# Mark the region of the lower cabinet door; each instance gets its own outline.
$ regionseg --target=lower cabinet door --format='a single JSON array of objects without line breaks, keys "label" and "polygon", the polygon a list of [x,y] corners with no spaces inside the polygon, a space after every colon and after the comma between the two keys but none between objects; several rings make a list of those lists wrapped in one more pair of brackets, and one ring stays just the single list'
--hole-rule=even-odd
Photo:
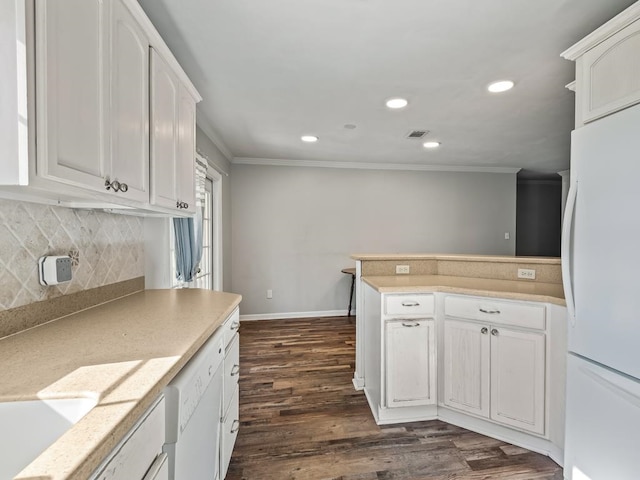
[{"label": "lower cabinet door", "polygon": [[230,404],[222,420],[221,446],[220,471],[220,479],[224,479],[228,469],[240,425],[239,414],[239,389],[237,386]]},{"label": "lower cabinet door", "polygon": [[545,428],[545,335],[541,333],[523,332],[501,327],[491,326],[491,420],[539,434],[544,434]]},{"label": "lower cabinet door", "polygon": [[431,319],[402,319],[385,321],[385,344],[386,348],[385,389],[386,407],[393,407],[434,404],[436,400],[435,320]]},{"label": "lower cabinet door", "polygon": [[488,418],[489,417],[490,385],[489,371],[490,367],[490,343],[489,326],[476,323],[450,320],[446,320],[444,326],[444,402],[446,406]]}]

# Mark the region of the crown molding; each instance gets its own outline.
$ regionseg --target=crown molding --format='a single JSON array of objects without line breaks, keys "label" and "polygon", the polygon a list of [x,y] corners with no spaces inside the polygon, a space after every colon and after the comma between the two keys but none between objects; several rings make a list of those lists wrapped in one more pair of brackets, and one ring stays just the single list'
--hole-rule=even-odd
[{"label": "crown molding", "polygon": [[204,116],[203,114],[199,114],[197,117],[196,123],[218,149],[226,159],[230,162],[232,162],[234,157],[230,150],[222,140],[220,136],[214,128]]},{"label": "crown molding", "polygon": [[562,57],[568,60],[574,61],[596,45],[625,28],[632,23],[640,18],[640,1],[629,7],[568,49],[561,54]]},{"label": "crown molding", "polygon": [[449,172],[492,173],[505,173],[514,174],[520,171],[522,168],[508,167],[491,167],[473,166],[439,165],[401,164],[381,163],[317,161],[303,160],[234,157],[232,161],[233,165],[257,165],[276,166],[299,167],[329,168],[346,169],[381,170],[416,171]]}]

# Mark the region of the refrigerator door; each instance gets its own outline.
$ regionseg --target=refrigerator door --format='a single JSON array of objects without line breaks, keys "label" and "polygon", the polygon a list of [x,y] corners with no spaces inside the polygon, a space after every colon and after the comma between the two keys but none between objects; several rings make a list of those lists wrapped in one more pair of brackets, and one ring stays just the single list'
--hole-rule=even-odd
[{"label": "refrigerator door", "polygon": [[575,309],[575,324],[569,328],[569,350],[634,377],[640,378],[640,349],[637,342],[640,336],[640,105],[597,121],[573,132],[572,139],[572,167],[578,182],[574,218],[572,262]]},{"label": "refrigerator door", "polygon": [[564,462],[564,477],[573,480],[638,480],[640,471],[640,456],[637,449],[640,441],[640,382],[571,354],[568,357],[565,461]]}]

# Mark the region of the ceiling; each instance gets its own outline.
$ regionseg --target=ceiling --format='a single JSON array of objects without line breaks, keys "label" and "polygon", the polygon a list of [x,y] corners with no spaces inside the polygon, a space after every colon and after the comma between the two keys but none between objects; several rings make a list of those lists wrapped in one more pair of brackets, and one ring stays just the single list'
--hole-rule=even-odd
[{"label": "ceiling", "polygon": [[[512,167],[547,173],[569,168],[570,134],[574,120],[574,94],[564,87],[575,78],[573,63],[562,59],[560,53],[630,5],[636,0],[139,0],[204,99],[198,106],[198,122],[233,162],[428,169],[432,166],[486,168]],[[485,88],[491,81],[510,78],[516,84],[514,89],[504,94],[489,94]],[[409,106],[395,112],[383,106],[386,99],[397,96],[408,98]],[[431,132],[422,140],[404,138],[413,129],[426,129]],[[426,139],[440,141],[442,147],[430,151],[421,146]],[[302,134],[317,135],[320,141],[309,145],[299,141]]]}]

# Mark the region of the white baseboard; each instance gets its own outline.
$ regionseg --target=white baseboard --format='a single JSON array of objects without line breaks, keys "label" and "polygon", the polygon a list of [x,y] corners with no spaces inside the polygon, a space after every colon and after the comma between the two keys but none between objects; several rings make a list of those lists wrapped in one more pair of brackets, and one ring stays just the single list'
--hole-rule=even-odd
[{"label": "white baseboard", "polygon": [[[281,319],[303,319],[317,317],[322,317],[347,316],[347,309],[343,310],[322,311],[300,312],[271,313],[259,314],[240,315],[240,321],[272,320]],[[352,309],[352,316],[355,316],[355,310]]]}]

